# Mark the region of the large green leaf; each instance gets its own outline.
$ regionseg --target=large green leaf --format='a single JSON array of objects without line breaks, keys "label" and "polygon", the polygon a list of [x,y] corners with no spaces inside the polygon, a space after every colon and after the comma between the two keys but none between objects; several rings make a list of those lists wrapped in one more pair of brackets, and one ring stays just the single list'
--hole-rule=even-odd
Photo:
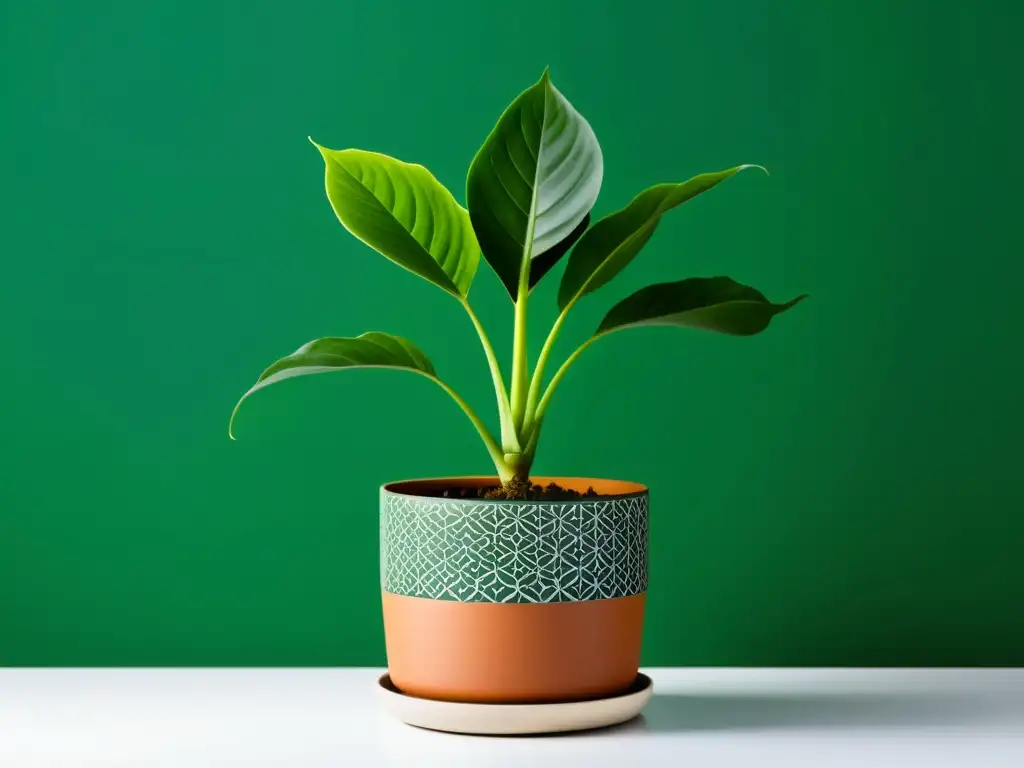
[{"label": "large green leaf", "polygon": [[292,377],[324,373],[351,368],[391,368],[408,370],[428,377],[440,383],[431,362],[412,342],[396,336],[377,332],[369,332],[353,338],[337,337],[318,339],[305,344],[295,352],[275,362],[263,372],[255,384],[241,397],[232,414],[228,432],[233,435],[233,423],[241,405],[252,394],[270,385]]},{"label": "large green leaf", "polygon": [[532,259],[530,265],[529,286],[531,290],[565,255],[576,241],[584,234],[590,224],[590,214],[588,213],[572,233],[562,241],[542,254]]},{"label": "large green leaf", "polygon": [[807,296],[802,295],[782,304],[771,303],[759,290],[738,283],[727,277],[691,278],[676,282],[652,285],[638,291],[612,308],[601,323],[595,335],[600,335],[627,327],[649,325],[665,325],[689,327],[740,336],[754,335],[766,329],[774,316],[788,310]]},{"label": "large green leaf", "polygon": [[423,166],[405,163],[382,154],[354,149],[332,150],[316,145],[325,160],[327,196],[339,220],[355,236],[394,262],[456,296],[465,297],[468,293],[479,262],[479,248],[467,211],[458,204],[450,192]]},{"label": "large green leaf", "polygon": [[[546,70],[541,80],[518,96],[506,110],[473,160],[467,180],[467,204],[484,256],[515,299],[524,259],[535,259],[560,246],[562,254],[582,233],[581,224],[588,215],[598,195],[603,173],[603,157],[593,129],[551,82]],[[536,271],[534,283],[546,269]]]},{"label": "large green leaf", "polygon": [[699,175],[685,182],[660,184],[641,192],[624,208],[603,218],[584,234],[572,252],[562,279],[558,296],[559,307],[563,310],[575,300],[598,289],[622,271],[638,253],[653,234],[665,212],[711,189],[743,169],[761,166],[743,165],[723,171]]}]

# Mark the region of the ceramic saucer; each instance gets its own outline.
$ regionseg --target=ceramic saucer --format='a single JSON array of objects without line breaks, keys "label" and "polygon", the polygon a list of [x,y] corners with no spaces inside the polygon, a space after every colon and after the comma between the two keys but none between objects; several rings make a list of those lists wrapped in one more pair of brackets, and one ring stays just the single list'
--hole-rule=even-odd
[{"label": "ceramic saucer", "polygon": [[413,697],[400,692],[392,683],[388,674],[383,674],[378,680],[378,692],[387,710],[407,724],[429,729],[457,733],[493,735],[549,733],[585,730],[618,724],[635,717],[650,700],[653,692],[653,682],[645,675],[640,673],[629,689],[620,694],[607,698],[575,702],[531,704],[493,704],[448,702]]}]

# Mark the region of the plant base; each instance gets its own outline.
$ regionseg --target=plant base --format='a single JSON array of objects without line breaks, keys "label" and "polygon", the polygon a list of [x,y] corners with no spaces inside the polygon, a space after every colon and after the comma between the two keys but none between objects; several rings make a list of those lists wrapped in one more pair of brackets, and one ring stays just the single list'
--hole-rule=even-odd
[{"label": "plant base", "polygon": [[568,501],[581,499],[594,500],[616,498],[616,494],[599,494],[591,485],[584,490],[564,487],[556,482],[536,483],[529,479],[513,479],[503,484],[485,485],[454,485],[432,489],[430,495],[438,498],[455,499],[478,499],[520,501]]},{"label": "plant base", "polygon": [[505,499],[510,500],[527,499],[531,487],[531,483],[528,477],[515,476],[500,485],[500,486],[485,493],[483,498],[492,499]]}]

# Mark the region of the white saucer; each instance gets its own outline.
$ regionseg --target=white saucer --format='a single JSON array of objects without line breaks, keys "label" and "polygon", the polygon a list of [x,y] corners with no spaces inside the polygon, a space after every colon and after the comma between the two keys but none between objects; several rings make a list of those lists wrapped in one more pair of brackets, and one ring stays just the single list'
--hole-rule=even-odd
[{"label": "white saucer", "polygon": [[575,702],[538,704],[490,704],[447,702],[414,697],[401,693],[392,683],[388,674],[381,675],[378,682],[378,692],[387,710],[407,724],[429,729],[457,733],[493,735],[549,733],[592,729],[624,722],[636,716],[651,699],[654,686],[650,678],[641,673],[627,691],[609,698]]}]

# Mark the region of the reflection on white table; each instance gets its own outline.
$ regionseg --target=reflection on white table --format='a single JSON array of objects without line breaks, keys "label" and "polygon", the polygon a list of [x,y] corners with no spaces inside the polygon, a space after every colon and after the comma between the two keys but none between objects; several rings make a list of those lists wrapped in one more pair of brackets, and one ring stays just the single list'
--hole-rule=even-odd
[{"label": "reflection on white table", "polygon": [[459,736],[417,729],[394,721],[378,705],[375,688],[380,669],[0,669],[0,764],[3,768],[161,766],[178,768],[286,766],[292,768],[339,766],[589,766],[659,766],[781,768],[847,766],[851,768],[916,767],[1024,768],[1024,670],[646,669],[655,682],[655,697],[639,719],[608,729],[564,736],[507,738]]}]

